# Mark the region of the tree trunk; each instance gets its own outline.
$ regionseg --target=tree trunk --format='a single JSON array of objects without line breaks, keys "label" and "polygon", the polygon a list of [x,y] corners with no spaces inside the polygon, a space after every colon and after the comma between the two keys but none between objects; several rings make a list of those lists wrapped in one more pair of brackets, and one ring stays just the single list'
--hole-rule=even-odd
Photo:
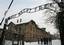
[{"label": "tree trunk", "polygon": [[60,33],[61,45],[64,45],[64,11],[57,13],[56,20],[56,26],[59,30]]},{"label": "tree trunk", "polygon": [[62,45],[64,45],[64,32],[62,32],[61,34],[60,32],[61,44]]}]

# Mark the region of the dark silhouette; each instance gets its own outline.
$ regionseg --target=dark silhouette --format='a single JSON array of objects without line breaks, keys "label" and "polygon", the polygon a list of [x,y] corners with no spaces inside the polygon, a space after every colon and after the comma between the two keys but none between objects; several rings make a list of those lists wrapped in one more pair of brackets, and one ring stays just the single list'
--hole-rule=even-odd
[{"label": "dark silhouette", "polygon": [[57,1],[58,6],[59,5],[61,12],[58,12],[56,18],[56,25],[57,29],[59,29],[61,42],[61,45],[64,45],[64,4],[63,0],[60,1],[62,2],[58,3]]},{"label": "dark silhouette", "polygon": [[4,20],[5,19],[5,22],[2,33],[0,40],[0,45],[3,45],[3,41],[6,28],[6,24],[7,24],[9,18],[7,19],[6,20],[5,17],[12,4],[14,0],[12,0],[9,6],[8,5],[8,9],[5,11],[4,16],[0,24],[1,26]]},{"label": "dark silhouette", "polygon": [[56,22],[56,26],[59,30],[60,33],[61,45],[64,45],[64,11],[57,13]]}]

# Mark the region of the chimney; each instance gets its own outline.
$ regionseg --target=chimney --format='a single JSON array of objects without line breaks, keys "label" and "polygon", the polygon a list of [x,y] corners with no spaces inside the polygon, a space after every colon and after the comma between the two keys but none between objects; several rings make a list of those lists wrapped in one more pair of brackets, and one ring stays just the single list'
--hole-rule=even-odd
[{"label": "chimney", "polygon": [[20,19],[20,23],[22,20],[23,19]]},{"label": "chimney", "polygon": [[17,20],[17,24],[19,21],[20,20]]}]

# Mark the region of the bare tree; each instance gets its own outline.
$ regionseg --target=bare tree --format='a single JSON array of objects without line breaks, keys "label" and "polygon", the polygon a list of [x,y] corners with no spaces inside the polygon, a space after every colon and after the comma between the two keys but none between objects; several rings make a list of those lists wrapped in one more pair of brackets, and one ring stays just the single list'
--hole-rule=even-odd
[{"label": "bare tree", "polygon": [[47,20],[52,23],[55,21],[56,28],[58,29],[60,33],[61,45],[64,45],[64,0],[60,0],[62,1],[60,3],[59,0],[52,0],[57,3],[60,8],[60,12],[55,13],[58,15],[54,16],[52,16]]},{"label": "bare tree", "polygon": [[61,12],[58,12],[56,18],[56,26],[59,30],[60,33],[61,45],[64,45],[64,0],[61,0],[61,2],[59,2],[55,0],[54,1],[59,5]]}]

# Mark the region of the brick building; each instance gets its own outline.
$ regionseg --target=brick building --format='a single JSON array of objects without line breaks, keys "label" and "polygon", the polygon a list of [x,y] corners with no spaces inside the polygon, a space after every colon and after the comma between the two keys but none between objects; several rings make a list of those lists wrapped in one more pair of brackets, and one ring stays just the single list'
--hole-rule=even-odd
[{"label": "brick building", "polygon": [[[48,33],[45,31],[46,29],[44,28],[41,29],[36,25],[36,23],[32,20],[30,22],[24,23],[23,24],[15,24],[12,22],[8,24],[8,30],[6,30],[6,32],[5,32],[5,40],[11,40],[12,41],[12,45],[18,45],[19,43],[22,40],[22,45],[24,45],[24,40],[25,42],[37,42],[38,41],[38,44],[39,44],[39,42],[41,41],[41,43],[44,42],[44,45],[48,44],[47,45],[51,45],[51,39],[52,39],[52,35],[50,33]],[[14,44],[14,41],[17,41],[17,44]],[[49,43],[49,44],[48,43]],[[21,45],[21,44],[20,45]]]}]

